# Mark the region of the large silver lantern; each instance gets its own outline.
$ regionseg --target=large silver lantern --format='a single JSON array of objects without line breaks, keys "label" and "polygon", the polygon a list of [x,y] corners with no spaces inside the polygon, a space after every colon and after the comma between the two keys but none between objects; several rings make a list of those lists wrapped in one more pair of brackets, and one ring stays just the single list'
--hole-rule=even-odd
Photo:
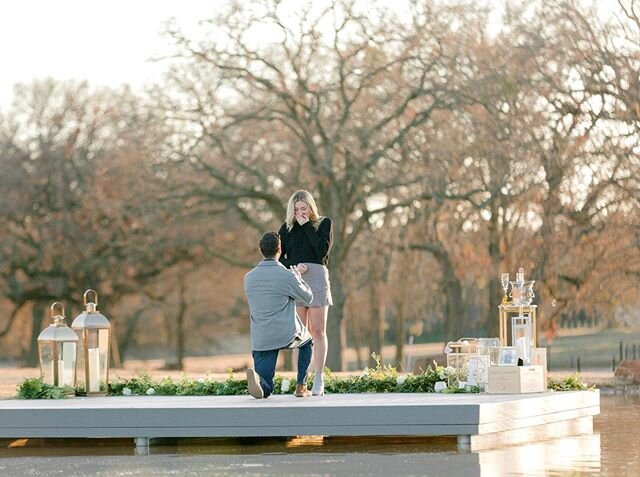
[{"label": "large silver lantern", "polygon": [[97,311],[98,299],[97,293],[91,289],[84,292],[84,299],[85,311],[76,317],[72,323],[72,327],[79,339],[77,366],[77,393],[89,396],[106,396],[108,392],[109,355],[111,335],[111,326],[107,318]]},{"label": "large silver lantern", "polygon": [[50,385],[54,386],[75,388],[76,372],[76,359],[78,338],[74,331],[64,323],[64,306],[58,302],[51,304],[51,317],[53,322],[38,335],[38,343],[39,360],[43,382]]},{"label": "large silver lantern", "polygon": [[512,343],[514,347],[515,345],[517,358],[522,359],[524,365],[530,365],[531,363],[532,350],[535,346],[532,339],[532,322],[530,316],[520,315],[511,317],[512,323]]}]

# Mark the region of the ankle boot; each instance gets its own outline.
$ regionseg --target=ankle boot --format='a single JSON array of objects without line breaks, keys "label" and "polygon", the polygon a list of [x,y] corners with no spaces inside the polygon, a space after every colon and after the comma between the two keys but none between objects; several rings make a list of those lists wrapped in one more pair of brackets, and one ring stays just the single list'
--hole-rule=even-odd
[{"label": "ankle boot", "polygon": [[316,373],[314,377],[314,379],[312,389],[312,395],[315,396],[320,396],[324,395],[324,383],[323,374],[321,373]]},{"label": "ankle boot", "polygon": [[310,397],[312,393],[308,390],[306,385],[302,384],[297,384],[296,387],[295,393],[295,397]]}]

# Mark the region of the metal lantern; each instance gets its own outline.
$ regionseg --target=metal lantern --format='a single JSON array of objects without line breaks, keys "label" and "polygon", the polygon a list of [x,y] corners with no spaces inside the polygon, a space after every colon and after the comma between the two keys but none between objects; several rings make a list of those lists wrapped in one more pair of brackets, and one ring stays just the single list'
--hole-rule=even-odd
[{"label": "metal lantern", "polygon": [[499,361],[500,347],[500,340],[497,338],[477,338],[477,355],[469,360],[468,365],[468,376],[467,380],[469,384],[478,386],[479,391],[485,391],[488,384],[488,373],[490,365],[498,365]]},{"label": "metal lantern", "polygon": [[76,317],[72,323],[72,327],[79,339],[77,364],[78,368],[77,379],[77,392],[89,396],[106,396],[108,392],[108,374],[111,333],[111,326],[107,318],[97,311],[98,299],[97,293],[91,289],[84,292],[84,299],[85,311]]},{"label": "metal lantern", "polygon": [[50,385],[62,387],[67,386],[75,389],[76,369],[76,359],[78,338],[74,331],[64,323],[64,306],[58,302],[51,304],[51,317],[54,321],[38,335],[38,342],[39,360],[43,382]]},{"label": "metal lantern", "polygon": [[469,361],[476,358],[477,354],[477,338],[461,338],[460,340],[448,342],[445,348],[445,352],[447,357],[447,367],[453,368],[449,377],[449,387],[463,387],[468,382],[469,368]]},{"label": "metal lantern", "polygon": [[516,349],[516,357],[522,359],[525,366],[531,364],[532,342],[532,324],[531,317],[519,315],[519,316],[512,316],[512,344]]}]

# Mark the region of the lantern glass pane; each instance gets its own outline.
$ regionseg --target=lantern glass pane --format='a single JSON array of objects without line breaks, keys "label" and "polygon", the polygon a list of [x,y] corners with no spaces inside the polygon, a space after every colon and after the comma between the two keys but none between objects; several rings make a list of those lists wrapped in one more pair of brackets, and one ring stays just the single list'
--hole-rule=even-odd
[{"label": "lantern glass pane", "polygon": [[101,388],[100,384],[102,376],[99,343],[98,336],[99,338],[98,329],[89,329],[85,331],[87,338],[87,351],[86,355],[87,363],[86,367],[87,371],[87,393],[95,393],[100,392]]},{"label": "lantern glass pane", "polygon": [[513,343],[516,348],[517,357],[523,360],[523,363],[527,365],[530,364],[531,352],[532,345],[531,344],[532,330],[531,319],[526,316],[516,316],[512,318],[512,337]]},{"label": "lantern glass pane", "polygon": [[53,362],[54,350],[52,342],[39,342],[40,357],[40,361],[43,381],[45,384],[54,385],[54,364]]},{"label": "lantern glass pane", "polygon": [[478,355],[470,357],[468,361],[468,369],[467,382],[471,385],[478,386],[480,391],[484,391],[488,381],[489,355],[483,354],[478,354]]},{"label": "lantern glass pane", "polygon": [[78,343],[77,357],[76,368],[77,372],[76,381],[76,388],[78,392],[82,393],[86,393],[86,362],[85,355],[86,351],[85,334],[86,330],[82,329],[76,329],[76,333],[79,339],[77,345]]},{"label": "lantern glass pane", "polygon": [[[454,368],[453,377],[456,382],[467,381],[468,373],[468,366],[469,360],[472,355],[470,352],[464,351],[462,347],[458,345],[451,345],[452,351],[447,354],[447,366]],[[450,386],[455,383],[449,382]]]},{"label": "lantern glass pane", "polygon": [[87,347],[90,349],[94,348],[92,349],[98,348],[98,329],[94,329],[90,328],[91,329],[86,329],[87,341]]},{"label": "lantern glass pane", "polygon": [[100,360],[100,374],[99,378],[100,386],[100,390],[104,392],[108,391],[107,383],[108,381],[109,349],[110,339],[110,329],[100,329],[98,332],[99,354]]},{"label": "lantern glass pane", "polygon": [[63,342],[61,348],[59,355],[62,357],[62,371],[58,370],[62,378],[59,381],[61,385],[75,387],[76,360],[77,350],[77,344],[74,342]]}]

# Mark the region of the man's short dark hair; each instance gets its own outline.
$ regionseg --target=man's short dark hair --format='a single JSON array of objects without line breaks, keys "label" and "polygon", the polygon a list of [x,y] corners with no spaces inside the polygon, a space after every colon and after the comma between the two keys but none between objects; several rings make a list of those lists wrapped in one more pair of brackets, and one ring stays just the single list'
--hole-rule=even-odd
[{"label": "man's short dark hair", "polygon": [[278,233],[274,232],[266,232],[262,237],[259,243],[259,247],[260,251],[265,258],[274,258],[277,252],[280,245],[280,237]]}]

